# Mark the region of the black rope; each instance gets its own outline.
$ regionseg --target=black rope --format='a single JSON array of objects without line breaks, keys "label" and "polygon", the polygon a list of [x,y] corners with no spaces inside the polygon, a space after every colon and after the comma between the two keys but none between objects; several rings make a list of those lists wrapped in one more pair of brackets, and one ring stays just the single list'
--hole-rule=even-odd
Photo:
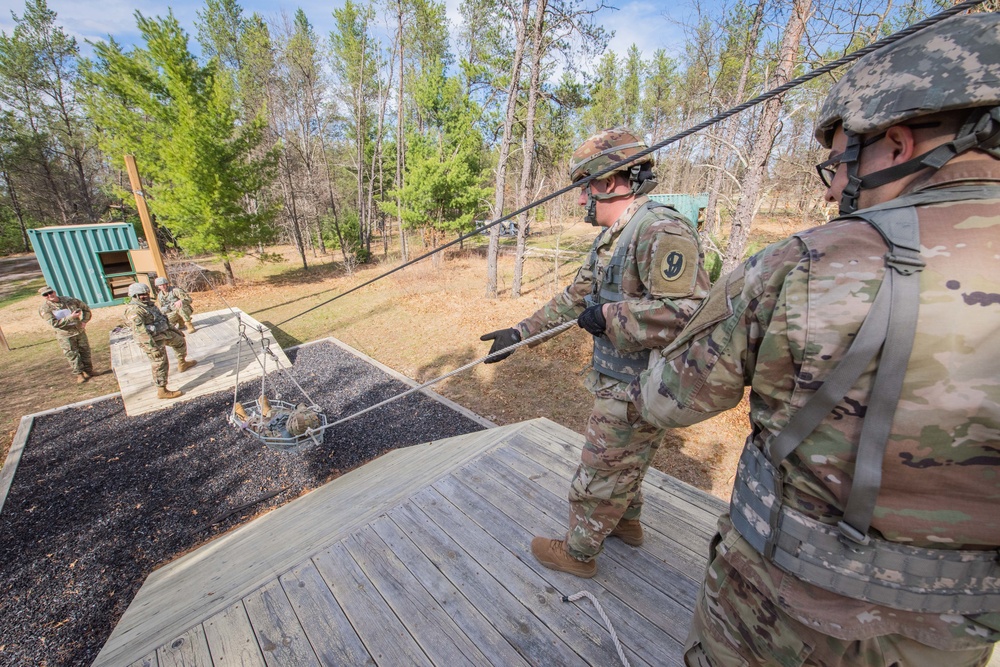
[{"label": "black rope", "polygon": [[984,0],[966,0],[841,58],[807,73],[683,131],[654,144],[643,150],[596,173],[569,185],[476,229],[403,264],[280,322],[273,326],[280,326],[401,270],[495,226],[616,170],[624,165],[633,163],[637,160],[758,104],[779,96],[791,89],[902,39],[952,16],[981,4]]}]

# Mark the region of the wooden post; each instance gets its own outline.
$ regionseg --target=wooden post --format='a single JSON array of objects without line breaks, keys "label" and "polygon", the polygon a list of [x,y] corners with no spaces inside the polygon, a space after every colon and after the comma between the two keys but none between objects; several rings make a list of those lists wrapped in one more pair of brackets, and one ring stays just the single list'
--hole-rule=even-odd
[{"label": "wooden post", "polygon": [[0,328],[0,345],[2,345],[3,349],[7,351],[11,351],[9,345],[3,333],[2,328]]},{"label": "wooden post", "polygon": [[134,156],[126,154],[124,157],[136,206],[156,268],[158,276],[166,278],[167,273],[153,225],[146,205],[145,194],[142,187]]}]

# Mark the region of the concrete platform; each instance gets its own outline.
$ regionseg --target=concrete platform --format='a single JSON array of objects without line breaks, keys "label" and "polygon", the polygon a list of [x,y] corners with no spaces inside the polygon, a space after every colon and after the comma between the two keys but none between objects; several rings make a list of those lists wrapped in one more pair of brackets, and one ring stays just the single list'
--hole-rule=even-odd
[{"label": "concrete platform", "polygon": [[[189,360],[198,360],[198,366],[183,373],[178,373],[176,356],[171,348],[167,348],[170,365],[168,384],[170,389],[184,391],[179,399],[163,400],[157,398],[149,359],[134,341],[128,329],[114,330],[111,336],[111,352],[112,368],[118,381],[127,414],[133,416],[166,408],[174,403],[236,387],[238,370],[239,382],[263,377],[265,369],[269,373],[277,371],[279,367],[289,369],[291,363],[268,329],[239,309],[228,309],[204,313],[197,313],[192,317],[196,332],[186,334]],[[244,324],[244,330],[252,345],[244,344],[240,350],[240,323]],[[277,364],[271,356],[262,354],[262,346],[266,346],[277,358]]]}]

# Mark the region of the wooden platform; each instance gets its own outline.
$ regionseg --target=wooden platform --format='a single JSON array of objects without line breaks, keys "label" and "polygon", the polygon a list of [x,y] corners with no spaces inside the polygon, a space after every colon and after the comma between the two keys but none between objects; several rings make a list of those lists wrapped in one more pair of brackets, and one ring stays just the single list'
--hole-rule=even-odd
[{"label": "wooden platform", "polygon": [[391,452],[151,573],[96,660],[95,665],[472,665],[616,665],[619,660],[607,630],[590,601],[563,603],[561,597],[586,589],[598,598],[611,619],[633,665],[682,665],[681,650],[715,520],[725,503],[651,469],[644,486],[646,543],[637,549],[609,539],[594,579],[584,580],[542,568],[529,553],[532,535],[558,536],[566,531],[568,482],[579,459],[582,437],[543,418]]},{"label": "wooden platform", "polygon": [[[205,313],[196,313],[192,319],[197,331],[186,334],[188,349],[187,358],[199,361],[198,365],[184,373],[178,373],[176,356],[171,348],[167,348],[170,365],[168,388],[183,391],[181,398],[168,401],[157,399],[149,359],[134,341],[129,331],[113,332],[111,342],[112,368],[118,381],[127,414],[133,416],[166,408],[178,401],[185,400],[235,387],[239,362],[239,382],[262,376],[260,335],[257,330],[263,325],[238,309],[227,309]],[[291,363],[268,329],[264,328],[264,337],[284,368],[290,368]],[[239,320],[246,324],[246,333],[253,343],[257,359],[244,344],[241,354],[238,351]],[[276,370],[273,360],[267,359],[268,372]]]}]

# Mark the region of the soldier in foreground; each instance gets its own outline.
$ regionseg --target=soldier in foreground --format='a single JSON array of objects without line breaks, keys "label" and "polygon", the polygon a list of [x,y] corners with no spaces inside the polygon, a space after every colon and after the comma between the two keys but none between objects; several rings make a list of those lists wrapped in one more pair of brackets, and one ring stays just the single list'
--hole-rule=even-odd
[{"label": "soldier in foreground", "polygon": [[840,202],[841,218],[767,247],[719,282],[686,329],[631,389],[644,417],[665,428],[696,423],[737,405],[749,385],[751,430],[740,461],[729,512],[720,518],[687,644],[688,665],[985,665],[1000,631],[1000,305],[1000,14],[976,14],[949,19],[861,59],[832,89],[822,109],[816,137],[832,153],[818,168],[830,202]]},{"label": "soldier in foreground", "polygon": [[82,383],[101,373],[95,373],[92,366],[91,351],[85,328],[92,317],[91,311],[85,302],[71,297],[59,296],[53,288],[47,285],[39,289],[39,295],[45,299],[39,310],[40,317],[48,323],[55,332],[57,342],[70,365],[78,383]]},{"label": "soldier in foreground", "polygon": [[183,325],[189,333],[193,333],[195,329],[192,320],[193,313],[191,296],[180,287],[170,285],[167,278],[159,277],[155,279],[154,284],[158,291],[157,298],[158,307],[172,325],[180,329]]},{"label": "soldier in foreground", "polygon": [[170,324],[164,314],[152,303],[148,285],[133,282],[128,291],[131,301],[125,311],[125,319],[131,327],[134,340],[151,360],[154,382],[157,387],[157,397],[161,399],[171,399],[181,396],[182,392],[169,390],[167,385],[169,362],[165,349],[167,345],[173,348],[177,357],[179,372],[183,372],[199,363],[195,360],[186,361],[187,347],[184,335]]},{"label": "soldier in foreground", "polygon": [[[534,556],[546,567],[589,578],[596,573],[596,558],[609,534],[635,547],[643,543],[641,482],[663,437],[663,430],[641,420],[625,390],[646,366],[651,349],[666,346],[681,329],[709,288],[699,240],[691,225],[675,211],[644,196],[656,186],[651,156],[582,185],[578,203],[585,208],[585,221],[603,228],[572,283],[533,315],[513,327],[484,335],[481,340],[493,340],[492,353],[573,319],[594,336],[593,368],[586,383],[596,400],[589,420],[581,462],[571,482],[569,532],[563,539],[535,537],[531,546]],[[647,148],[644,142],[625,130],[605,130],[587,140],[573,153],[570,179],[575,183]],[[493,363],[508,357],[507,353],[485,363]]]}]

